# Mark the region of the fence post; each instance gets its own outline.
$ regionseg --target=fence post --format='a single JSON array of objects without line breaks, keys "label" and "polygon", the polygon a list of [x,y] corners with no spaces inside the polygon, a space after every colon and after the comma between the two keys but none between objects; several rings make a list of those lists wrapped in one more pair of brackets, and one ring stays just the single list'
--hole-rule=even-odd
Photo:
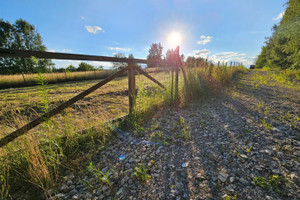
[{"label": "fence post", "polygon": [[218,68],[220,65],[220,61],[218,61]]},{"label": "fence post", "polygon": [[128,88],[129,104],[129,113],[132,114],[134,110],[135,106],[136,97],[135,80],[135,69],[134,67],[130,62],[129,65],[130,66],[128,70]]}]

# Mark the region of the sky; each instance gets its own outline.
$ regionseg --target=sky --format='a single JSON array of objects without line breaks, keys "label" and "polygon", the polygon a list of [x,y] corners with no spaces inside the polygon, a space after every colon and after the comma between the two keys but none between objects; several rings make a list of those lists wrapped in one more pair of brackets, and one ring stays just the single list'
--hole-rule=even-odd
[{"label": "sky", "polygon": [[[43,38],[43,42],[48,51],[97,55],[106,56],[112,56],[116,53],[133,54],[135,58],[146,58],[151,44],[160,42],[164,48],[164,54],[168,49],[175,48],[177,44],[170,42],[170,35],[178,34],[181,38],[180,45],[180,53],[189,56],[203,57],[216,62],[225,62],[232,61],[241,62],[247,67],[255,62],[255,58],[259,55],[266,37],[270,36],[272,26],[279,23],[285,11],[287,0],[125,0],[15,0],[0,0],[0,18],[11,23],[21,18],[34,25]],[[77,66],[80,61],[71,61],[55,60],[56,68],[65,67],[71,64]],[[106,68],[111,67],[113,63],[103,62],[90,62],[95,66],[102,65]]]}]

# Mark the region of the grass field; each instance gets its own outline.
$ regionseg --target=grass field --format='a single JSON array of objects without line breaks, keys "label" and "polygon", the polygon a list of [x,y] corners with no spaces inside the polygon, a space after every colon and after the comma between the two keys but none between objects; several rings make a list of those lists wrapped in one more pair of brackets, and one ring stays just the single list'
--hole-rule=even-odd
[{"label": "grass field", "polygon": [[[46,73],[42,75],[48,80],[46,81],[50,84],[54,84],[73,81],[80,81],[87,80],[102,79],[107,77],[111,74],[117,70],[103,70],[101,71],[92,71],[74,72],[70,72],[50,73]],[[0,89],[15,87],[34,86],[38,84],[37,75],[37,74],[18,74],[14,75],[0,75]]]},{"label": "grass field", "polygon": [[[68,113],[76,121],[83,121],[83,119],[88,118],[90,122],[84,122],[92,125],[98,121],[105,121],[122,116],[128,113],[128,81],[127,77],[120,77],[110,82],[78,102],[68,109]],[[2,131],[1,136],[8,134],[10,132],[16,128],[21,126],[40,115],[42,113],[41,104],[42,98],[40,94],[40,86],[35,86],[31,87],[15,88],[0,90],[0,128]],[[49,102],[49,109],[54,107],[76,95],[100,81],[101,80],[88,80],[90,81],[72,82],[47,85],[46,87],[48,91],[47,98]],[[145,77],[139,74],[136,78],[137,88],[140,89],[154,86],[155,84]],[[167,73],[162,73],[156,74],[152,73],[153,76],[164,83],[166,83],[169,76]],[[86,124],[81,126],[76,122],[78,129],[88,126]],[[61,116],[57,116],[59,122]]]}]

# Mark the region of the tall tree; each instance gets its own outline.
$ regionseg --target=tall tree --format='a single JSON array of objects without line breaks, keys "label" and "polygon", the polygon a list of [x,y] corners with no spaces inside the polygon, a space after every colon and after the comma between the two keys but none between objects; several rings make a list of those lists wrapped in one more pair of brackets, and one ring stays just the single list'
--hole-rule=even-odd
[{"label": "tall tree", "polygon": [[262,48],[262,52],[258,57],[256,63],[257,67],[265,67],[285,69],[300,69],[300,4],[299,0],[289,0],[287,4],[288,6],[282,19],[279,25],[275,25],[273,28],[273,33],[271,37],[267,38],[266,45]]},{"label": "tall tree", "polygon": [[[127,65],[127,63],[121,62],[113,62],[113,67],[114,69],[119,70],[125,68]],[[114,56],[118,58],[126,58],[126,56],[122,53],[116,53]]]},{"label": "tall tree", "polygon": [[[128,57],[128,59],[134,59],[134,58],[133,54],[129,54]],[[141,65],[140,65],[136,63],[132,63],[132,65],[136,66],[140,68],[141,68]]]},{"label": "tall tree", "polygon": [[[40,35],[36,30],[34,26],[30,24],[26,21],[22,19],[16,20],[15,24],[11,24],[11,23],[0,18],[0,48],[12,49],[17,50],[25,50],[46,51],[46,47],[42,43],[42,39]],[[40,59],[37,63],[34,59],[26,58],[6,58],[0,57],[0,73],[3,74],[27,73],[40,72],[46,72],[50,71],[53,64],[50,60],[46,59]]]},{"label": "tall tree", "polygon": [[94,66],[85,62],[81,62],[76,70],[79,71],[91,71],[95,70]]},{"label": "tall tree", "polygon": [[75,67],[71,64],[72,65],[69,65],[66,69],[66,71],[73,72],[74,72],[78,69]]},{"label": "tall tree", "polygon": [[149,50],[149,55],[147,57],[147,63],[148,67],[161,67],[162,65],[162,52],[163,48],[161,44],[159,42],[158,44],[154,43],[155,44],[152,44]]}]

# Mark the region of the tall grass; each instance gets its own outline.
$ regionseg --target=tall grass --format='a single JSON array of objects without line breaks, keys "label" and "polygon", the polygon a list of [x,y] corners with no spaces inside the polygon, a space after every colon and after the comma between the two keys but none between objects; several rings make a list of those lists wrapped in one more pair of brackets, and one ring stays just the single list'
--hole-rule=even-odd
[{"label": "tall grass", "polygon": [[[260,85],[265,85],[267,84],[271,86],[278,86],[288,88],[292,88],[298,90],[299,90],[300,82],[300,70],[288,70],[290,69],[283,70],[271,68],[265,68],[261,69],[256,69],[253,84],[256,88]],[[261,75],[260,73],[265,73],[267,74],[265,75]],[[256,72],[261,72],[259,73]]]},{"label": "tall grass", "polygon": [[221,66],[217,67],[207,63],[200,66],[201,67],[191,68],[187,69],[187,78],[183,92],[183,97],[182,95],[183,100],[187,102],[194,99],[200,98],[211,95],[214,95],[221,92],[225,87],[231,84],[234,77],[239,73],[247,71],[246,67],[240,66],[231,67]]},{"label": "tall grass", "polygon": [[[89,111],[78,119],[69,112],[70,108],[60,115],[60,123],[52,119],[43,124],[43,128],[38,130],[36,134],[26,134],[20,138],[1,149],[0,166],[0,199],[7,199],[14,198],[18,192],[31,191],[46,191],[54,186],[61,177],[61,171],[66,169],[73,170],[78,169],[83,162],[89,163],[91,158],[88,152],[102,148],[113,134],[107,123],[104,123],[105,119],[101,118]],[[234,67],[230,68],[222,67],[214,67],[208,65],[204,66],[187,69],[187,81],[183,81],[182,75],[180,75],[179,93],[181,102],[185,103],[189,101],[206,95],[209,93],[216,93],[231,82],[231,80],[235,73],[239,71],[244,71],[243,67]],[[137,103],[133,114],[118,125],[128,123],[137,130],[143,131],[143,121],[148,117],[159,109],[166,108],[173,105],[171,94],[171,85],[170,76],[162,76],[166,80],[158,80],[165,83],[166,89],[162,89],[154,84],[145,84],[141,81],[137,81],[140,85],[136,99]],[[47,95],[45,87],[41,87],[40,95],[44,98],[40,105],[47,105]],[[91,127],[91,123],[99,125],[81,132],[80,128]]]},{"label": "tall grass", "polygon": [[[102,79],[107,77],[113,73],[117,71],[114,70],[105,70],[101,71],[95,71],[77,72],[73,72],[51,73],[45,73],[44,75],[48,83],[48,84],[66,82],[74,81],[89,80],[98,79]],[[19,74],[15,75],[0,75],[0,89],[3,89],[12,87],[16,87],[33,86],[38,84],[38,82],[35,77],[36,77],[36,74]],[[125,77],[126,73],[122,75]]]}]

